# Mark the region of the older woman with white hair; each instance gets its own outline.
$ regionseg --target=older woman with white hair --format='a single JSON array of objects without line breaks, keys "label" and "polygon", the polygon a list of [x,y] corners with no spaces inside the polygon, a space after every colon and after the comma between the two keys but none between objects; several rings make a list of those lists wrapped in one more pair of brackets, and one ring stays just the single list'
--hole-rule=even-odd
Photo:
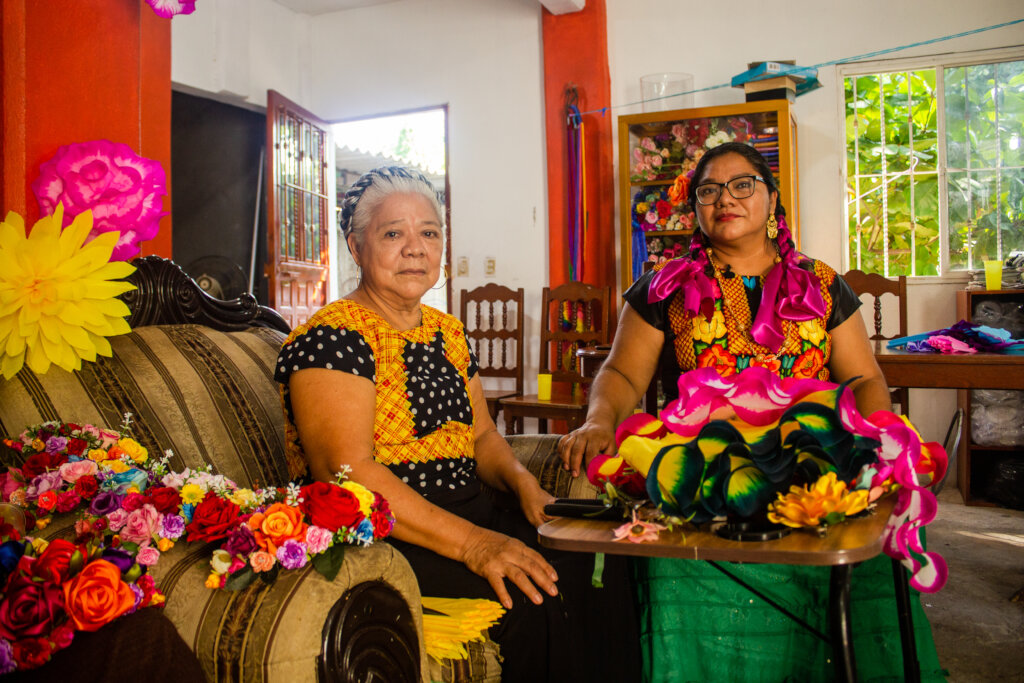
[{"label": "older woman with white hair", "polygon": [[[638,680],[640,656],[624,562],[606,564],[603,589],[591,585],[592,562],[588,556],[559,553],[537,548],[535,527],[547,520],[542,509],[552,498],[517,460],[489,416],[476,363],[459,320],[419,302],[439,277],[445,230],[443,212],[434,188],[421,174],[401,167],[386,167],[367,172],[347,193],[342,204],[342,226],[350,252],[362,273],[357,289],[321,309],[286,340],[279,357],[276,379],[282,383],[290,462],[316,480],[329,480],[346,465],[352,479],[386,496],[397,519],[392,541],[411,563],[424,595],[499,599],[508,612],[489,635],[501,645],[503,681]],[[522,511],[499,510],[481,489],[481,482],[516,496]]]}]

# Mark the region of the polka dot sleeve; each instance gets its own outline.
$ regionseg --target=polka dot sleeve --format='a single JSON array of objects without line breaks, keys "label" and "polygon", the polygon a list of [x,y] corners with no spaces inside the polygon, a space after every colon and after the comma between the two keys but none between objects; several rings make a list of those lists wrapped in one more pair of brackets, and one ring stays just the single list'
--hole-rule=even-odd
[{"label": "polka dot sleeve", "polygon": [[376,383],[374,354],[370,346],[359,332],[346,329],[338,329],[325,325],[321,325],[309,329],[305,334],[298,336],[282,348],[279,354],[275,374],[275,381],[287,385],[292,373],[307,368],[321,368],[340,371],[367,378]]}]

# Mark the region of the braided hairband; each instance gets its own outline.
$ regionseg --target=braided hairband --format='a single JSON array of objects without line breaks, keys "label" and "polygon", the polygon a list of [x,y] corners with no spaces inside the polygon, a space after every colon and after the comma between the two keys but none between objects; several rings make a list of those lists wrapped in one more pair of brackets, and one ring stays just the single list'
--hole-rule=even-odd
[{"label": "braided hairband", "polygon": [[386,166],[370,170],[360,177],[345,194],[342,200],[340,208],[340,226],[345,237],[351,233],[351,221],[358,203],[367,189],[373,185],[378,178],[385,179],[395,177],[421,181],[440,199],[439,195],[427,177],[421,173],[404,167],[396,166]]}]

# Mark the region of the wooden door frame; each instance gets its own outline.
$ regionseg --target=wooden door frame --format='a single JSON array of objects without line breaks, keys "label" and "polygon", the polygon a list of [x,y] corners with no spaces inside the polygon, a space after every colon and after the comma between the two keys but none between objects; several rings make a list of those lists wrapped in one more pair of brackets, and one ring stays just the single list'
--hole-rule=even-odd
[{"label": "wooden door frame", "polygon": [[[454,315],[453,302],[453,279],[454,275],[452,255],[451,198],[450,173],[449,118],[449,107],[448,103],[434,105],[398,110],[351,118],[329,121],[331,125],[417,113],[441,109],[444,113],[444,161],[445,165],[444,178],[444,204],[443,208],[446,227],[445,254],[445,262],[441,265],[447,271],[446,286],[446,297],[448,313]],[[343,248],[339,244],[338,249]]]}]

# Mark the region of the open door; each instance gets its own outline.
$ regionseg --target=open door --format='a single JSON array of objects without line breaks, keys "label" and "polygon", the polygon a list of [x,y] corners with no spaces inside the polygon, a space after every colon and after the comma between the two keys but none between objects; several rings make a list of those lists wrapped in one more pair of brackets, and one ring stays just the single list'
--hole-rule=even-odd
[{"label": "open door", "polygon": [[327,303],[330,245],[333,221],[331,190],[334,178],[333,163],[333,143],[329,125],[271,89],[268,93],[267,124],[268,176],[267,207],[269,237],[268,258],[265,269],[268,280],[269,305],[280,313],[294,329]]}]

